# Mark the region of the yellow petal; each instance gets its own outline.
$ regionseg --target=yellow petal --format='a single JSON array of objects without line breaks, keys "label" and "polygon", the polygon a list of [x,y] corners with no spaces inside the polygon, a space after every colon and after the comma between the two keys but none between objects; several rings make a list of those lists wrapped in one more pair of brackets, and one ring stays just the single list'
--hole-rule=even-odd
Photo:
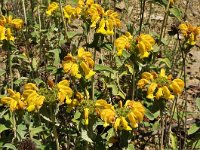
[{"label": "yellow petal", "polygon": [[164,98],[168,100],[168,99],[172,99],[173,100],[174,99],[174,95],[172,95],[167,86],[164,86],[162,87]]},{"label": "yellow petal", "polygon": [[163,96],[162,88],[158,88],[158,91],[156,93],[156,99],[158,99],[162,96]]},{"label": "yellow petal", "polygon": [[153,84],[152,82],[148,88],[147,94],[147,98],[152,99],[154,98],[153,94],[156,88],[157,88],[157,85],[154,81]]},{"label": "yellow petal", "polygon": [[132,129],[129,125],[128,127],[128,123],[125,118],[126,117],[119,117],[121,118],[121,122],[124,129],[128,131],[132,130]]},{"label": "yellow petal", "polygon": [[120,118],[117,118],[114,124],[114,128],[117,132],[117,130],[120,124],[121,120]]},{"label": "yellow petal", "polygon": [[85,121],[85,125],[88,125],[89,121],[88,119],[89,113],[89,109],[88,108],[84,108],[84,115]]},{"label": "yellow petal", "polygon": [[138,126],[138,123],[137,123],[135,118],[133,112],[129,112],[131,113],[128,113],[128,118],[132,127],[135,128],[139,127]]}]

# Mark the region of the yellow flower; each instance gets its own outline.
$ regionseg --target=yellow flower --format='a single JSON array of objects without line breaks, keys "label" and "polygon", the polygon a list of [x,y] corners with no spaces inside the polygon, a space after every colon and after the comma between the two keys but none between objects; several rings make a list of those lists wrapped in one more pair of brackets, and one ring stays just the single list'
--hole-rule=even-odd
[{"label": "yellow flower", "polygon": [[89,68],[89,67],[85,62],[81,62],[81,64],[80,65],[83,70],[85,74],[85,78],[88,79],[92,78],[91,77],[95,75],[95,72]]},{"label": "yellow flower", "polygon": [[73,92],[71,88],[69,86],[69,81],[67,80],[63,80],[61,81],[57,84],[58,90],[58,99],[61,104],[63,103],[66,98],[67,102],[68,104],[70,100],[70,99],[72,96]]},{"label": "yellow flower", "polygon": [[135,116],[133,112],[129,112],[128,114],[128,118],[130,122],[131,127],[133,128],[137,128],[138,126],[138,124],[135,118]]},{"label": "yellow flower", "polygon": [[[163,98],[167,100],[169,99],[173,100],[174,98],[174,94],[181,94],[181,93],[183,90],[184,86],[184,82],[180,79],[174,79],[172,82],[172,76],[170,75],[167,76],[165,72],[165,69],[161,69],[160,73],[159,75],[154,72],[148,73],[150,72],[144,72],[142,75],[142,79],[139,80],[137,84],[139,88],[144,88],[145,85],[149,85],[148,87],[147,94],[147,98],[152,99],[154,99],[154,97],[157,99]],[[169,90],[171,89],[172,91]]]},{"label": "yellow flower", "polygon": [[36,93],[38,90],[37,86],[35,84],[31,83],[28,83],[24,85],[23,91],[23,95],[24,99],[28,99],[26,98],[32,93]]},{"label": "yellow flower", "polygon": [[144,72],[143,74],[142,72],[142,78],[148,80],[152,80],[153,79],[153,75],[152,74],[148,72]]},{"label": "yellow flower", "polygon": [[21,28],[23,24],[23,20],[19,19],[12,19],[12,15],[11,17],[10,15],[6,17],[2,15],[0,17],[0,40],[4,40],[5,39],[9,41],[14,41],[14,38],[12,34],[11,29],[15,28],[16,29],[21,29]]},{"label": "yellow flower", "polygon": [[84,108],[84,113],[85,125],[88,125],[89,121],[88,117],[89,115],[89,109],[88,108]]},{"label": "yellow flower", "polygon": [[153,96],[155,89],[156,91],[157,85],[154,81],[153,84],[152,82],[148,88],[147,94],[147,98],[152,99],[154,98],[154,94]]},{"label": "yellow flower", "polygon": [[87,11],[88,14],[91,18],[91,25],[90,26],[91,28],[95,28],[96,26],[96,25],[101,18],[100,16],[103,15],[104,11],[102,7],[98,4],[92,4]]},{"label": "yellow flower", "polygon": [[75,8],[70,5],[66,5],[63,10],[64,13],[64,17],[69,20],[67,21],[70,23],[71,22],[71,18],[75,18],[77,14],[77,12]]},{"label": "yellow flower", "polygon": [[36,85],[37,84],[30,83],[28,83],[24,85],[24,90],[33,90],[38,91],[38,89]]},{"label": "yellow flower", "polygon": [[117,55],[120,56],[121,56],[124,49],[126,49],[130,48],[131,44],[131,42],[133,38],[129,32],[125,33],[127,34],[121,36],[115,40],[115,44],[117,51]]},{"label": "yellow flower", "polygon": [[98,33],[105,34],[107,33],[105,29],[106,26],[106,22],[104,18],[102,18],[99,24],[99,27],[96,32]]},{"label": "yellow flower", "polygon": [[9,106],[10,107],[10,111],[12,111],[12,112],[19,109],[23,109],[25,108],[25,104],[21,95],[19,92],[16,92],[11,89],[8,89],[9,96],[4,97],[1,99],[1,103]]},{"label": "yellow flower", "polygon": [[26,105],[27,103],[27,109],[26,107],[27,111],[31,112],[34,111],[38,111],[41,107],[43,104],[45,97],[38,94],[39,93],[34,92],[29,95],[28,96],[26,100],[25,98]]},{"label": "yellow flower", "polygon": [[[125,107],[130,108],[131,111],[128,113],[132,113],[129,115],[131,115],[130,117],[133,121],[135,121],[131,123],[134,124],[135,125],[137,124],[133,123],[136,121],[138,123],[142,121],[144,116],[145,110],[143,105],[139,102],[138,102],[131,100],[127,100],[125,104]],[[134,119],[132,118],[131,117],[134,117]],[[130,123],[131,121],[130,119]]]},{"label": "yellow flower", "polygon": [[121,26],[121,22],[119,18],[119,14],[118,13],[113,11],[114,10],[107,10],[104,15],[104,16],[108,17],[108,21],[112,22],[113,24],[113,26],[120,27]]},{"label": "yellow flower", "polygon": [[184,36],[187,36],[188,26],[185,24],[180,24],[178,28],[179,28]]},{"label": "yellow flower", "polygon": [[110,109],[102,109],[100,112],[100,116],[103,121],[105,122],[103,126],[106,127],[110,124],[112,124],[113,123],[115,118],[115,114],[114,110]]},{"label": "yellow flower", "polygon": [[10,41],[14,41],[14,37],[12,35],[11,29],[9,28],[7,28],[6,31],[7,40]]},{"label": "yellow flower", "polygon": [[156,99],[158,99],[163,96],[163,89],[162,88],[158,88],[158,91],[156,93],[156,97],[155,95]]},{"label": "yellow flower", "polygon": [[94,0],[87,0],[86,3],[87,6],[92,6],[90,5],[94,4]]},{"label": "yellow flower", "polygon": [[18,29],[18,30],[22,28],[23,24],[23,20],[21,19],[13,19],[11,22],[11,23],[14,27],[14,28]]},{"label": "yellow flower", "polygon": [[114,124],[114,128],[117,132],[118,127],[119,128],[121,120],[120,118],[117,118]]},{"label": "yellow flower", "polygon": [[110,103],[109,105],[106,100],[100,99],[98,100],[96,100],[95,103],[96,108],[103,109],[110,109],[114,110],[114,105],[113,107]]},{"label": "yellow flower", "polygon": [[140,79],[137,84],[138,87],[141,88],[142,88],[146,85],[150,83],[147,79]]},{"label": "yellow flower", "polygon": [[48,16],[52,15],[53,12],[58,9],[59,5],[57,4],[59,3],[53,2],[51,3],[50,3],[47,9],[46,14]]},{"label": "yellow flower", "polygon": [[5,26],[5,25],[7,21],[6,22],[6,17],[2,15],[0,17],[0,26]]},{"label": "yellow flower", "polygon": [[114,25],[113,20],[109,19],[107,19],[106,22],[106,29],[107,27],[106,34],[109,35],[113,35],[114,33]]},{"label": "yellow flower", "polygon": [[153,50],[153,46],[155,43],[155,41],[151,35],[147,34],[141,34],[137,39],[137,46],[139,50],[139,54],[140,58],[144,58],[149,56],[149,52],[147,52]]},{"label": "yellow flower", "polygon": [[1,26],[0,24],[0,40],[2,40],[6,39],[5,32],[6,31],[4,26]]},{"label": "yellow flower", "polygon": [[128,131],[132,130],[132,129],[128,124],[127,119],[126,121],[125,117],[120,117],[121,122],[123,129],[124,129]]},{"label": "yellow flower", "polygon": [[62,63],[63,69],[65,73],[68,73],[73,76],[77,78],[81,78],[81,74],[79,74],[79,67],[77,63],[76,64],[76,60],[71,54],[67,54],[69,55],[65,56],[64,61]]},{"label": "yellow flower", "polygon": [[180,24],[178,28],[179,28],[179,29],[186,39],[188,44],[193,45],[195,45],[197,40],[197,37],[200,33],[200,27],[194,26],[190,25],[192,24],[186,23],[182,23],[184,24]]},{"label": "yellow flower", "polygon": [[173,100],[174,99],[174,95],[172,95],[167,86],[163,86],[162,88],[163,94],[165,99],[172,99]]},{"label": "yellow flower", "polygon": [[183,80],[179,79],[174,79],[171,84],[170,87],[173,91],[173,92],[177,94],[181,94],[183,90],[184,86],[184,84]]},{"label": "yellow flower", "polygon": [[[116,131],[119,129],[119,130],[123,130],[122,129],[129,131],[133,129],[131,128],[135,128],[138,127],[138,123],[142,121],[144,116],[145,110],[143,105],[139,102],[137,102],[133,100],[127,100],[123,108],[121,102],[120,105],[118,109],[116,109],[117,116],[118,116],[113,126]],[[126,119],[127,117],[127,121]],[[130,123],[130,127],[129,125]]]}]

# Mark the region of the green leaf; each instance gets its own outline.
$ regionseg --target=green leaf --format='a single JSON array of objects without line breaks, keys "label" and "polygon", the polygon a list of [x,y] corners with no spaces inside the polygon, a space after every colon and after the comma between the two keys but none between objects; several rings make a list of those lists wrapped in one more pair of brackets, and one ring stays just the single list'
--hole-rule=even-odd
[{"label": "green leaf", "polygon": [[167,67],[171,68],[171,63],[169,59],[167,58],[162,58],[164,59],[160,59],[160,61],[165,63],[167,66]]},{"label": "green leaf", "polygon": [[135,148],[134,149],[134,144],[132,143],[127,145],[129,146],[125,149],[128,150],[134,150]]},{"label": "green leaf", "polygon": [[41,85],[39,84],[43,83],[45,84],[44,81],[39,78],[35,78],[34,81],[37,85]]},{"label": "green leaf", "polygon": [[53,65],[56,66],[60,63],[60,59],[59,55],[60,53],[60,49],[54,49],[47,52],[55,54],[54,55],[54,61]]},{"label": "green leaf", "polygon": [[38,70],[37,69],[38,63],[36,58],[33,58],[32,61],[32,66],[34,71]]},{"label": "green leaf", "polygon": [[109,51],[112,51],[113,49],[113,44],[110,42],[105,42],[107,43],[102,43],[100,47]]},{"label": "green leaf", "polygon": [[5,70],[1,69],[0,70],[0,76],[4,75],[6,72]]},{"label": "green leaf", "polygon": [[181,13],[179,9],[175,7],[171,8],[169,10],[172,15],[172,16],[176,17],[180,22],[181,20]]},{"label": "green leaf", "polygon": [[120,58],[121,57],[115,57],[115,61],[117,68],[121,67],[123,64],[123,63]]},{"label": "green leaf", "polygon": [[194,133],[200,129],[200,126],[196,125],[198,124],[194,124],[189,128],[188,133],[189,135]]},{"label": "green leaf", "polygon": [[118,95],[118,88],[116,84],[114,83],[110,83],[112,84],[107,85],[107,87],[112,89],[112,94],[114,95]]},{"label": "green leaf", "polygon": [[126,65],[126,67],[127,67],[129,72],[133,75],[134,74],[134,70],[132,66],[130,65]]},{"label": "green leaf", "polygon": [[152,126],[153,131],[155,131],[159,130],[160,126],[160,121],[159,120],[157,121],[153,124],[153,128]]},{"label": "green leaf", "polygon": [[94,70],[97,71],[101,71],[99,72],[103,71],[107,71],[113,73],[114,72],[113,69],[107,66],[96,64]]},{"label": "green leaf", "polygon": [[44,129],[42,126],[38,126],[40,127],[32,128],[30,129],[30,133],[33,137],[34,136],[39,133],[45,130]]},{"label": "green leaf", "polygon": [[3,145],[2,148],[6,148],[14,150],[18,150],[17,149],[15,146],[15,145],[8,143],[7,143]]},{"label": "green leaf", "polygon": [[129,58],[131,55],[128,51],[124,50],[123,49],[122,55],[125,59]]},{"label": "green leaf", "polygon": [[16,135],[21,136],[18,138],[22,139],[26,137],[25,136],[27,132],[26,133],[27,129],[26,125],[21,124],[17,126],[17,132],[18,134]]},{"label": "green leaf", "polygon": [[0,124],[0,133],[4,131],[10,129],[8,128],[4,125],[4,124]]},{"label": "green leaf", "polygon": [[93,143],[93,142],[89,136],[88,135],[87,131],[85,130],[81,130],[81,136],[84,140],[88,142]]},{"label": "green leaf", "polygon": [[200,97],[199,97],[197,98],[196,99],[196,105],[200,111]]},{"label": "green leaf", "polygon": [[154,115],[147,109],[145,109],[145,116],[150,120],[154,120]]},{"label": "green leaf", "polygon": [[80,111],[76,111],[74,115],[74,119],[79,119],[81,115]]},{"label": "green leaf", "polygon": [[47,68],[47,70],[51,72],[53,74],[55,74],[57,71],[57,67],[56,66],[48,65]]},{"label": "green leaf", "polygon": [[76,32],[70,31],[72,32],[67,32],[67,36],[69,40],[70,39],[74,37],[75,35],[76,37],[77,32]]},{"label": "green leaf", "polygon": [[174,150],[178,149],[177,148],[177,138],[175,133],[171,132],[170,133],[171,146],[173,149]]}]

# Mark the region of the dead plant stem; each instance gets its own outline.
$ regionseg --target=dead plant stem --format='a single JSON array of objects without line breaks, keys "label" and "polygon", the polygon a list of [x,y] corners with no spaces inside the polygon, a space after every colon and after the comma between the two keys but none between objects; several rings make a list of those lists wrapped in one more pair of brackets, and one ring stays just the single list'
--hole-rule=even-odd
[{"label": "dead plant stem", "polygon": [[161,43],[163,37],[164,29],[166,25],[168,17],[169,12],[170,0],[168,0],[168,3],[166,9],[165,8],[165,13],[164,17],[161,28],[160,38],[159,42]]},{"label": "dead plant stem", "polygon": [[62,5],[61,0],[59,0],[59,5],[61,14],[62,20],[64,26],[65,34],[65,38],[68,42],[67,29],[66,22],[64,17]]}]

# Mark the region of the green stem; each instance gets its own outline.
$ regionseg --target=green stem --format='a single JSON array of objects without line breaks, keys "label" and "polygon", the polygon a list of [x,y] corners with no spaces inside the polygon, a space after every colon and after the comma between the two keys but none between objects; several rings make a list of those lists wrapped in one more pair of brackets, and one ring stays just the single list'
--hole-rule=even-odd
[{"label": "green stem", "polygon": [[146,0],[139,0],[141,1],[140,4],[140,20],[139,31],[139,35],[142,29],[142,27],[144,16],[145,6]]},{"label": "green stem", "polygon": [[12,123],[12,127],[14,135],[12,140],[12,144],[16,138],[16,134],[17,136],[16,131],[16,123],[15,116],[15,112],[11,112]]},{"label": "green stem", "polygon": [[61,14],[62,20],[64,26],[65,34],[65,38],[68,42],[67,30],[66,21],[65,21],[63,12],[61,0],[59,0],[59,5]]},{"label": "green stem", "polygon": [[168,132],[165,133],[168,133],[166,139],[166,143],[169,143],[169,138],[171,129],[171,125],[175,111],[175,107],[177,104],[178,98],[179,100],[179,94],[178,97],[177,96],[173,102],[172,107],[172,108],[170,112],[169,121],[169,127]]},{"label": "green stem", "polygon": [[135,79],[135,71],[134,66],[133,64],[133,69],[134,71],[132,77],[132,100],[134,100],[135,96],[135,90],[136,86]]},{"label": "green stem", "polygon": [[53,111],[53,105],[51,105],[50,108],[50,112],[52,116],[51,118],[53,125],[53,132],[54,138],[56,142],[56,150],[60,150],[60,146],[59,142],[58,135],[55,123],[57,122],[55,122],[56,118],[56,115]]},{"label": "green stem", "polygon": [[26,9],[24,0],[22,0],[22,4],[24,16],[24,22],[26,26],[27,24],[27,22]]},{"label": "green stem", "polygon": [[186,75],[186,61],[187,53],[184,53],[183,56],[183,64],[184,68],[183,66],[184,78],[184,93],[185,97],[184,112],[185,116],[184,117],[184,138],[183,149],[186,149],[187,135],[187,129],[186,125],[187,119],[187,93],[186,86],[187,88]]},{"label": "green stem", "polygon": [[[92,78],[92,100],[94,100],[94,93],[95,87],[94,78],[95,74]],[[94,49],[93,60],[94,60],[94,64],[95,64],[96,56],[96,49]]]},{"label": "green stem", "polygon": [[13,80],[12,65],[12,61],[11,52],[10,45],[9,41],[6,41],[6,45],[7,55],[7,66],[6,67],[8,72],[7,79],[11,78],[10,79],[10,84],[11,82],[10,88],[13,89]]},{"label": "green stem", "polygon": [[161,150],[163,149],[164,137],[164,125],[165,127],[164,123],[165,125],[164,118],[163,111],[161,108],[160,112],[161,120],[161,136],[160,149]]},{"label": "green stem", "polygon": [[161,29],[160,38],[159,42],[161,43],[163,37],[164,29],[166,25],[168,17],[169,12],[170,0],[168,0],[168,3],[165,11],[164,20],[163,20]]}]

